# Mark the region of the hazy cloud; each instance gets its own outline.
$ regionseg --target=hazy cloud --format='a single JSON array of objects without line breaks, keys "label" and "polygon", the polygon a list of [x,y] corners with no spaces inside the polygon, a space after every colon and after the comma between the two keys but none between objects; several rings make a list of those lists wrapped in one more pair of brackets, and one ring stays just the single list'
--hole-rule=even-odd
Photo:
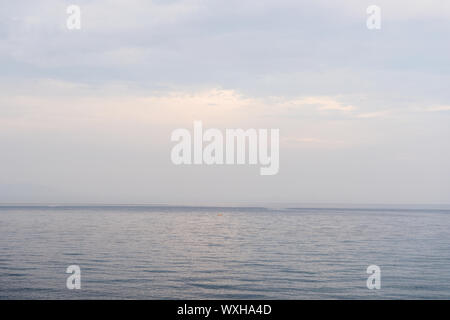
[{"label": "hazy cloud", "polygon": [[[49,1],[2,1],[0,5],[0,139],[0,201],[165,202],[265,201],[394,202],[450,202],[450,152],[448,148],[450,90],[450,42],[450,3],[444,0],[416,1],[377,1],[382,11],[382,29],[375,31],[366,29],[366,7],[372,4],[357,0],[317,1],[290,0],[272,1],[205,0],[155,1],[133,0]],[[231,128],[279,128],[281,136],[280,174],[264,180],[250,167],[174,167],[170,162],[170,131],[180,127],[191,128],[193,120],[202,120],[206,127]],[[66,6],[77,3],[82,9],[82,28],[77,32],[66,28]]]}]

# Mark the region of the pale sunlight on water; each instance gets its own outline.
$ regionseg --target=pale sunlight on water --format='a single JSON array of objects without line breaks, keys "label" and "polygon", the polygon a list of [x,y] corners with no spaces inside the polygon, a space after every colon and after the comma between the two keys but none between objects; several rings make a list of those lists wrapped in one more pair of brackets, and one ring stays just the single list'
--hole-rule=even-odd
[{"label": "pale sunlight on water", "polygon": [[[450,210],[431,210],[300,208],[294,209],[170,207],[107,207],[0,207],[0,299],[7,299],[301,299],[405,299],[409,298],[450,299]],[[73,263],[81,267],[81,290],[67,290],[65,269]],[[368,290],[366,268],[373,263],[381,268],[381,290]]]}]

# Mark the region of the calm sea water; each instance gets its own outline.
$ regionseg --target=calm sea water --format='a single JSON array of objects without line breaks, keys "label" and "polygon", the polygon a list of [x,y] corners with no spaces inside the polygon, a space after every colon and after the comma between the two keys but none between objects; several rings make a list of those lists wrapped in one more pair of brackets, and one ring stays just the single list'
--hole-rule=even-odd
[{"label": "calm sea water", "polygon": [[[0,207],[0,299],[280,299],[450,299],[450,210],[298,208],[284,209],[247,208],[153,207]],[[73,263],[81,267],[81,290],[67,290],[65,269]],[[373,263],[381,268],[381,290],[368,290],[366,268]]]}]

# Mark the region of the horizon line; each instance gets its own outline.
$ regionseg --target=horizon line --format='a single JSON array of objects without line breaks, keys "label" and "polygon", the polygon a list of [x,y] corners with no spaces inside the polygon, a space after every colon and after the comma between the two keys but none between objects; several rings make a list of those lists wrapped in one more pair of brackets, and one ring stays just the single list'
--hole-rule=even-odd
[{"label": "horizon line", "polygon": [[88,202],[84,203],[78,202],[62,202],[58,203],[36,202],[25,202],[21,203],[17,202],[0,202],[0,207],[45,207],[49,208],[54,207],[138,207],[157,207],[202,208],[260,208],[283,207],[283,209],[313,209],[350,208],[373,209],[377,208],[382,209],[397,209],[400,207],[418,208],[423,207],[430,207],[446,209],[450,209],[450,203],[358,203],[304,202],[289,202],[245,202],[201,203],[102,203]]}]

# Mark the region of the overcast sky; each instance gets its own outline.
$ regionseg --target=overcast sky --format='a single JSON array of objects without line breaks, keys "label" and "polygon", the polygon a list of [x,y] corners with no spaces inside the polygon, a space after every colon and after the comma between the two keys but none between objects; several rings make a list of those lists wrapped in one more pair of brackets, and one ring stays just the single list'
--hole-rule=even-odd
[{"label": "overcast sky", "polygon": [[[180,0],[12,1],[0,0],[0,203],[45,203],[151,203],[194,204],[280,202],[312,203],[450,203],[450,0],[377,0],[292,1],[282,0]],[[202,120],[204,128],[280,128],[280,171],[276,176],[259,176],[259,166],[174,166],[170,159],[170,133],[177,128],[192,128],[193,120]],[[81,30],[68,30],[66,9],[71,3],[81,7]],[[381,30],[368,30],[366,8],[373,3],[381,8]]]}]

